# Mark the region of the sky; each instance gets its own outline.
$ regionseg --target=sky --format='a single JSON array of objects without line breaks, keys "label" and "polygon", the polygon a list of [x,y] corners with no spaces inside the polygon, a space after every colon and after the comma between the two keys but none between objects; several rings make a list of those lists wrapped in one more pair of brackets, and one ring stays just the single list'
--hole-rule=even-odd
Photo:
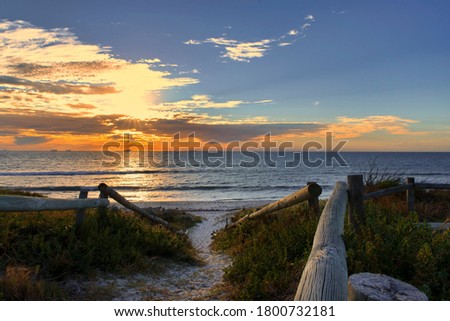
[{"label": "sky", "polygon": [[263,136],[270,132],[274,140],[293,142],[295,149],[301,149],[310,141],[324,142],[326,132],[332,132],[335,141],[346,140],[345,151],[450,151],[450,9],[448,0],[381,0],[377,1],[337,0],[215,0],[170,0],[160,1],[128,0],[90,1],[2,0],[0,4],[0,150],[47,150],[51,149],[98,150],[107,142],[120,140],[124,133],[131,133],[133,139],[148,142],[169,141],[178,131],[183,137],[193,132],[199,142],[261,141]]}]

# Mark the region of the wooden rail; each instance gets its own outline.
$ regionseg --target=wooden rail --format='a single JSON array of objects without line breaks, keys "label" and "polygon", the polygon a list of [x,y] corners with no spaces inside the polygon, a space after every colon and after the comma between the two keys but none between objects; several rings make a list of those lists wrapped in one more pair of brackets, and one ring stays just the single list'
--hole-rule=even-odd
[{"label": "wooden rail", "polygon": [[246,220],[253,219],[291,206],[305,201],[309,201],[309,205],[312,211],[318,211],[318,196],[322,193],[322,189],[319,185],[314,182],[309,182],[307,186],[287,196],[282,199],[267,205],[259,210],[255,212],[249,214],[243,217],[237,221],[227,226],[229,229],[241,223]]},{"label": "wooden rail", "polygon": [[302,274],[294,300],[316,301],[347,300],[347,284],[348,274],[347,270],[345,245],[342,238],[344,226],[344,220],[348,199],[347,188],[347,184],[343,182],[337,182],[335,188],[330,197],[321,215],[315,235],[311,252]]},{"label": "wooden rail", "polygon": [[[86,209],[91,208],[98,208],[100,215],[106,216],[106,208],[110,203],[107,197],[110,197],[127,208],[143,216],[148,219],[153,223],[160,224],[167,228],[170,228],[169,223],[147,211],[130,202],[116,191],[102,182],[98,187],[80,187],[79,199],[55,199],[35,197],[8,195],[0,195],[0,212],[16,212],[39,211],[70,210],[76,210],[76,226],[77,232],[80,232],[85,218]],[[89,191],[100,191],[99,198],[93,199],[88,198]]]},{"label": "wooden rail", "polygon": [[364,194],[363,199],[366,200],[394,194],[396,193],[403,192],[407,190],[411,189],[415,186],[412,184],[403,184],[405,185],[401,185],[389,188]]},{"label": "wooden rail", "polygon": [[107,199],[71,199],[73,200],[57,199],[43,198],[24,196],[4,195],[0,195],[0,212],[16,212],[39,211],[68,210],[105,207],[109,206],[109,202]]},{"label": "wooden rail", "polygon": [[154,223],[160,224],[168,228],[169,228],[169,223],[166,221],[158,217],[153,215],[145,210],[130,202],[125,198],[113,189],[108,186],[104,183],[102,183],[97,187],[103,194],[112,198],[122,205],[143,216],[148,219]]},{"label": "wooden rail", "polygon": [[415,186],[416,188],[423,189],[450,189],[450,184],[446,184],[430,183],[416,183]]},{"label": "wooden rail", "polygon": [[415,189],[450,189],[450,184],[420,183],[415,183],[415,180],[412,176],[407,178],[404,184],[397,186],[381,190],[368,193],[365,193],[365,189],[363,181],[363,175],[348,175],[347,179],[349,190],[349,202],[348,206],[349,210],[349,223],[357,230],[359,230],[359,225],[364,223],[365,219],[363,202],[366,200],[385,196],[406,191],[406,199],[408,212],[414,211],[415,205]]}]

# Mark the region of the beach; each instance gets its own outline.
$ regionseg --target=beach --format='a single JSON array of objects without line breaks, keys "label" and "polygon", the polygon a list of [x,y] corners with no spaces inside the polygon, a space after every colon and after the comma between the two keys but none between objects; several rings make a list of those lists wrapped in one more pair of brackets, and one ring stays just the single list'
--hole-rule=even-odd
[{"label": "beach", "polygon": [[[220,286],[224,269],[231,262],[225,255],[213,252],[210,248],[212,233],[224,227],[232,213],[243,208],[259,207],[280,199],[305,186],[307,182],[317,182],[322,188],[321,200],[328,197],[337,181],[346,181],[348,175],[352,173],[367,175],[375,162],[378,174],[404,179],[409,176],[415,177],[417,182],[450,183],[450,153],[344,153],[343,157],[348,163],[346,167],[335,163],[314,168],[284,166],[286,158],[275,153],[270,156],[277,161],[275,168],[262,163],[250,168],[241,166],[221,167],[194,166],[186,167],[171,166],[162,168],[142,166],[134,161],[127,167],[106,168],[101,164],[105,157],[99,152],[18,152],[2,151],[0,155],[0,187],[40,193],[49,198],[75,199],[79,197],[80,188],[86,186],[94,188],[87,197],[96,199],[100,194],[95,189],[102,181],[141,208],[156,208],[179,209],[201,217],[203,222],[185,231],[204,264],[195,265],[159,258],[151,258],[150,270],[125,276],[100,272],[95,279],[69,279],[65,281],[65,287],[74,299],[89,296],[90,291],[104,289],[108,294],[104,299],[125,300],[212,300],[221,298]],[[235,155],[235,160],[238,164],[243,156]],[[131,160],[137,161],[137,155],[131,154]],[[320,152],[310,157],[320,158]],[[111,200],[111,206],[120,206]]]}]

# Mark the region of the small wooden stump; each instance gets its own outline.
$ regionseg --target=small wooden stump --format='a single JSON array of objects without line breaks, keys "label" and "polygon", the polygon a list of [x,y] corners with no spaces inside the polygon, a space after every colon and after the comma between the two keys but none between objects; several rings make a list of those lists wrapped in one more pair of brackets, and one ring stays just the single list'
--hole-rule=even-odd
[{"label": "small wooden stump", "polygon": [[354,274],[349,277],[348,284],[348,300],[351,301],[428,301],[427,296],[412,285],[386,275],[381,274],[363,273]]}]

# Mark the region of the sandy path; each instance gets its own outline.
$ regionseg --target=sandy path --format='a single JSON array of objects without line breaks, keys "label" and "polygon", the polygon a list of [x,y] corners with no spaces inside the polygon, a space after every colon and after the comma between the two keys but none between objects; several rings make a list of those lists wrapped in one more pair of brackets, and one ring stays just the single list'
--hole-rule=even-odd
[{"label": "sandy path", "polygon": [[202,217],[204,221],[187,232],[193,244],[197,249],[205,264],[200,266],[195,266],[184,263],[176,263],[170,260],[158,259],[158,264],[163,265],[165,269],[158,273],[148,273],[136,274],[123,277],[112,274],[103,275],[95,280],[87,282],[84,286],[88,288],[109,288],[114,295],[112,299],[122,301],[137,300],[219,300],[223,294],[213,288],[222,282],[223,270],[229,263],[229,258],[224,255],[211,251],[210,247],[211,241],[211,233],[225,226],[226,218],[230,213],[244,207],[256,207],[268,203],[268,201],[260,201],[232,202],[220,201],[218,202],[186,202],[142,203],[136,205],[144,207],[154,207],[177,208]]}]

